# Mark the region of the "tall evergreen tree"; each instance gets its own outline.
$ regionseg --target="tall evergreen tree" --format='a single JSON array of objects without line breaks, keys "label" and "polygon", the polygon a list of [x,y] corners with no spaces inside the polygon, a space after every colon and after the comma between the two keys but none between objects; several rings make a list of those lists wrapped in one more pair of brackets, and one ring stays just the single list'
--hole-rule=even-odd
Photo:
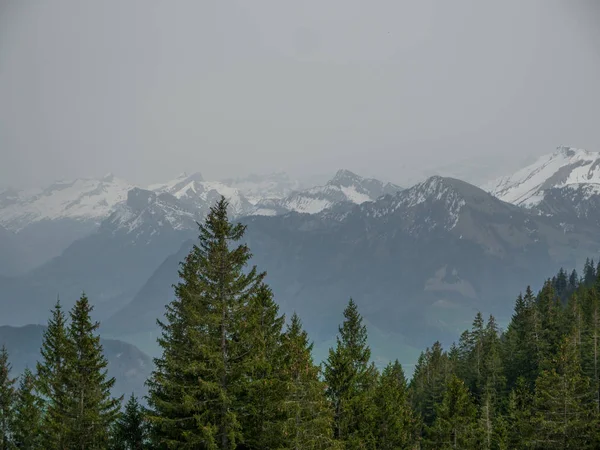
[{"label": "tall evergreen tree", "polygon": [[44,447],[48,449],[64,449],[66,445],[67,410],[67,384],[69,376],[67,369],[67,357],[71,351],[66,328],[66,319],[59,300],[57,300],[43,335],[43,341],[41,349],[41,362],[37,362],[37,390],[44,401],[44,413],[42,421],[42,442]]},{"label": "tall evergreen tree", "polygon": [[416,443],[417,421],[408,400],[406,379],[401,364],[397,360],[393,363],[389,363],[383,371],[379,379],[376,395],[377,419],[377,449],[384,450],[403,449],[410,448]]},{"label": "tall evergreen tree", "polygon": [[313,345],[309,340],[307,333],[303,330],[300,319],[294,313],[283,337],[282,377],[285,399],[283,406],[284,419],[279,430],[283,440],[280,448],[292,450],[311,450],[332,449],[337,447],[333,439],[333,413],[325,396],[325,384],[319,378],[320,368],[313,363],[312,354]]},{"label": "tall evergreen tree", "polygon": [[532,415],[533,395],[530,390],[527,382],[524,377],[520,377],[515,381],[515,386],[509,395],[507,403],[505,418],[507,430],[507,449],[529,448],[532,441],[535,428],[532,422]]},{"label": "tall evergreen tree", "polygon": [[344,322],[339,328],[336,347],[330,349],[324,372],[327,389],[327,395],[333,405],[334,411],[334,437],[345,444],[346,448],[374,448],[375,442],[374,408],[373,397],[377,374],[375,367],[370,361],[371,352],[367,342],[367,330],[358,311],[356,303],[351,298],[344,312]]},{"label": "tall evergreen tree", "polygon": [[115,450],[143,450],[148,448],[148,428],[143,409],[134,394],[132,393],[121,415],[115,424],[112,439],[111,449]]},{"label": "tall evergreen tree", "polygon": [[41,433],[43,406],[41,398],[37,395],[35,386],[36,382],[34,375],[29,369],[25,369],[24,373],[21,375],[19,388],[16,395],[13,431],[14,443],[17,448],[32,450],[39,450],[44,449]]},{"label": "tall evergreen tree", "polygon": [[591,407],[592,403],[589,387],[589,380],[582,375],[574,337],[566,337],[561,344],[553,367],[544,371],[536,381],[535,400],[536,415],[535,419],[536,429],[534,441],[536,448],[545,449],[574,449],[595,448],[594,443],[590,438],[594,420]]},{"label": "tall evergreen tree", "polygon": [[244,236],[245,226],[231,223],[227,215],[228,202],[222,198],[211,210],[200,228],[199,245],[195,246],[182,264],[179,274],[182,281],[175,287],[176,299],[167,306],[165,323],[158,321],[163,335],[158,339],[164,354],[155,360],[156,367],[148,383],[150,412],[153,440],[158,445],[170,448],[234,449],[243,437],[236,400],[248,370],[248,360],[253,358],[250,343],[242,338],[246,321],[250,313],[250,302],[262,283],[265,273],[258,273],[255,267],[245,271],[252,254],[246,245],[232,246]]},{"label": "tall evergreen tree", "polygon": [[70,313],[70,325],[68,330],[69,348],[66,360],[66,365],[68,377],[67,386],[66,418],[67,428],[66,441],[69,448],[90,450],[107,448],[109,441],[110,431],[119,413],[120,399],[112,399],[110,391],[116,380],[108,377],[106,368],[108,363],[103,353],[99,335],[96,334],[99,324],[92,321],[90,315],[93,309],[84,293],[73,307]]},{"label": "tall evergreen tree", "polygon": [[[437,410],[436,406],[441,403],[450,376],[454,374],[453,370],[457,363],[456,361],[451,362],[448,356],[443,350],[439,341],[436,341],[432,347],[421,354],[415,368],[415,370],[409,386],[409,395],[413,408],[421,417],[425,426],[431,426],[435,419]],[[459,355],[452,357],[458,359]]]},{"label": "tall evergreen tree", "polygon": [[14,413],[15,391],[14,385],[16,380],[10,376],[11,368],[8,352],[4,345],[0,350],[0,450],[7,450],[11,448],[13,444],[12,437],[12,426],[14,418]]},{"label": "tall evergreen tree", "polygon": [[596,279],[597,274],[596,273],[596,269],[594,265],[594,259],[590,260],[589,257],[584,264],[583,275],[583,282],[585,286],[589,286],[593,285]]},{"label": "tall evergreen tree", "polygon": [[463,381],[453,375],[449,379],[441,404],[437,405],[437,412],[435,421],[428,432],[428,437],[425,447],[433,449],[450,449],[473,450],[481,448],[478,438],[481,434],[477,424],[477,409],[471,396]]},{"label": "tall evergreen tree", "polygon": [[282,436],[279,431],[280,423],[283,419],[281,412],[284,399],[283,383],[281,379],[282,361],[282,330],[285,318],[279,315],[279,309],[273,298],[271,291],[264,283],[250,301],[250,309],[249,316],[246,322],[247,334],[242,338],[251,343],[252,353],[248,359],[247,380],[243,385],[240,397],[237,401],[241,414],[240,421],[243,432],[243,448],[254,449],[279,448],[282,444]]}]

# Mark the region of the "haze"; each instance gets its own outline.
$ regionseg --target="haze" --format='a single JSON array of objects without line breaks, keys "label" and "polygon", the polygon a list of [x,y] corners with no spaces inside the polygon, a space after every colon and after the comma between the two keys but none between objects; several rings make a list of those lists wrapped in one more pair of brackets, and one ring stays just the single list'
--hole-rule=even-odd
[{"label": "haze", "polygon": [[485,2],[479,0],[337,1],[105,1],[99,2],[2,0],[0,10],[0,185],[37,186],[61,178],[100,176],[110,171],[139,185],[170,178],[183,171],[199,171],[211,179],[282,170],[299,177],[329,172],[342,167],[405,185],[427,171],[478,164],[493,170],[518,167],[524,157],[546,153],[563,144],[600,151],[598,124],[600,104],[600,8],[596,1],[520,0]]}]

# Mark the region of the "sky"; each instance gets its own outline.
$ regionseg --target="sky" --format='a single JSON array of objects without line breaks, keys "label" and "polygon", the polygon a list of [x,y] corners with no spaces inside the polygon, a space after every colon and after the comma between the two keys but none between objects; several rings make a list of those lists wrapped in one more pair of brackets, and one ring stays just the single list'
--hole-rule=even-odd
[{"label": "sky", "polygon": [[375,2],[351,0],[183,0],[163,1],[141,0],[67,1],[1,0],[0,5],[0,186],[41,186],[57,179],[103,176],[107,172],[141,185],[172,178],[180,173],[200,171],[208,180],[283,170],[298,178],[327,173],[343,168],[405,185],[429,170],[466,173],[465,178],[516,168],[529,157],[552,152],[561,144],[600,152],[600,3],[595,0],[452,0],[379,0]]}]

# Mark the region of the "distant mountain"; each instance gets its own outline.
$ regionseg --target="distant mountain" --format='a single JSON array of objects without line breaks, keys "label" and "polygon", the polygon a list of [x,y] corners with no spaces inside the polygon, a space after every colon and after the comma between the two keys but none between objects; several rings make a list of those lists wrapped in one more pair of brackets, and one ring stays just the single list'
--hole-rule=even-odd
[{"label": "distant mountain", "polygon": [[574,190],[584,187],[590,195],[600,193],[600,153],[567,147],[559,147],[556,152],[540,157],[537,161],[509,176],[502,177],[482,187],[503,201],[530,208],[538,205],[544,200],[547,190],[567,188]]},{"label": "distant mountain", "polygon": [[9,276],[15,275],[23,271],[27,265],[28,253],[27,249],[20,245],[20,241],[15,233],[0,226],[0,275]]},{"label": "distant mountain", "polygon": [[332,207],[335,203],[346,202],[357,204],[375,200],[385,194],[392,194],[402,189],[398,186],[373,179],[361,177],[347,170],[339,170],[332,179],[323,186],[317,186],[304,190],[293,192],[280,199],[268,199],[257,202],[253,215],[277,215],[292,211],[306,213],[315,214]]},{"label": "distant mountain", "polygon": [[100,222],[108,216],[116,204],[125,200],[131,185],[109,174],[100,179],[80,179],[56,182],[46,188],[23,191],[9,189],[0,193],[0,225],[15,233],[17,241],[28,257],[22,261],[22,272],[42,264],[59,254],[74,241],[90,234],[97,228]]},{"label": "distant mountain", "polygon": [[158,193],[166,193],[170,194],[179,200],[188,207],[197,210],[199,216],[204,216],[212,205],[223,195],[227,198],[230,204],[230,213],[234,216],[245,215],[251,211],[253,206],[241,191],[222,182],[204,181],[200,173],[189,175],[184,173],[168,183],[149,186],[149,189]]},{"label": "distant mountain", "polygon": [[[127,202],[118,205],[113,213],[103,221],[96,232],[71,244],[60,256],[22,276],[0,281],[0,303],[3,309],[1,324],[19,325],[43,322],[57,294],[69,308],[84,290],[96,306],[96,319],[102,319],[127,303],[168,255],[176,251],[183,241],[196,235],[196,222],[200,217],[195,210],[186,208],[178,199],[167,193],[159,193],[135,188],[128,192]],[[27,307],[22,308],[16,306],[25,299]]]},{"label": "distant mountain", "polygon": [[[290,213],[279,216],[254,216],[240,219],[248,225],[247,241],[254,255],[253,263],[268,273],[267,280],[284,312],[298,311],[321,350],[334,335],[343,308],[349,297],[353,297],[381,342],[378,357],[392,356],[399,347],[407,354],[429,343],[432,335],[452,338],[467,325],[476,310],[497,314],[500,320],[508,318],[517,294],[531,282],[554,274],[559,267],[577,267],[600,246],[597,228],[576,220],[568,226],[556,220],[501,201],[477,187],[455,179],[433,177],[411,188],[381,197],[375,201],[352,206],[345,203],[317,214]],[[155,319],[164,314],[164,305],[173,298],[172,284],[177,282],[177,267],[192,246],[191,240],[161,265],[129,304],[105,322],[106,332],[126,340],[131,340],[151,353],[156,330]]]},{"label": "distant mountain", "polygon": [[277,172],[272,174],[260,175],[254,174],[244,177],[226,179],[221,181],[225,185],[238,190],[247,198],[250,203],[255,204],[264,199],[281,199],[302,188],[302,184],[296,180],[292,180],[285,172]]},{"label": "distant mountain", "polygon": [[[121,341],[109,339],[102,339],[101,343],[106,357],[109,363],[108,368],[108,375],[117,378],[113,391],[113,395],[118,396],[123,395],[128,396],[133,392],[140,397],[145,395],[146,390],[144,384],[153,369],[153,363],[150,357],[132,345]],[[0,345],[5,345],[9,353],[9,360],[12,365],[12,376],[18,376],[27,368],[35,371],[36,362],[40,360],[40,351],[45,327],[41,325],[29,325],[21,327],[0,326]]]}]

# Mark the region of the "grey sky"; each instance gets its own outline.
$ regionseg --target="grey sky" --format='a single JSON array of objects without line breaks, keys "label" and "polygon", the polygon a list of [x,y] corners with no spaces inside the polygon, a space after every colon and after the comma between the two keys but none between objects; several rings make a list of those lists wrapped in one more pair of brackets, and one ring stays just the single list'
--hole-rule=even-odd
[{"label": "grey sky", "polygon": [[319,0],[162,1],[0,0],[0,184],[40,185],[61,177],[100,176],[110,171],[135,183],[146,183],[197,170],[210,179],[283,169],[294,175],[328,172],[342,167],[405,184],[426,168],[482,158],[493,166],[528,155],[548,153],[561,143],[600,151],[600,5],[596,0],[438,0],[391,1]]}]

